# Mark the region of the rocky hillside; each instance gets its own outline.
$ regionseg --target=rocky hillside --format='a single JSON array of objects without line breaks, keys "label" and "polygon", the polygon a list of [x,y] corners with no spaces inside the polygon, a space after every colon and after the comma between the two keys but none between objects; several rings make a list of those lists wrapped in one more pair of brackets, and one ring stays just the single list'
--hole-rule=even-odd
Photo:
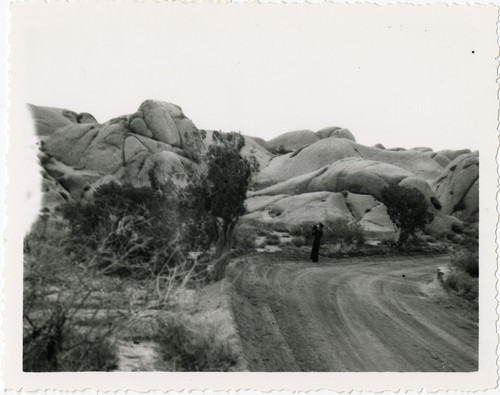
[{"label": "rocky hillside", "polygon": [[[44,206],[52,211],[65,200],[72,198],[90,197],[97,186],[113,181],[123,183],[130,183],[136,186],[150,185],[151,176],[161,183],[170,180],[178,184],[183,184],[189,171],[202,172],[204,165],[203,156],[212,140],[212,131],[199,131],[191,120],[184,115],[181,108],[173,104],[151,100],[144,101],[134,114],[118,117],[101,124],[89,114],[78,114],[68,110],[29,105],[41,143],[44,184]],[[255,156],[262,168],[266,167],[273,155],[248,137],[242,154]]]},{"label": "rocky hillside", "polygon": [[[479,200],[479,158],[477,152],[444,150],[437,152],[425,147],[387,149],[380,144],[370,147],[359,144],[348,129],[337,127],[328,127],[318,131],[302,130],[285,133],[269,141],[247,137],[243,156],[256,156],[261,170],[254,177],[252,190],[247,201],[248,219],[289,226],[308,221],[321,221],[343,217],[358,221],[369,233],[378,238],[392,237],[394,229],[385,208],[378,200],[383,187],[393,183],[416,188],[423,193],[436,217],[428,227],[428,234],[439,235],[454,232],[466,222],[478,222]],[[190,172],[201,172],[204,168],[204,155],[212,140],[212,132],[198,129],[177,105],[148,99],[140,105],[137,112],[100,123],[92,115],[54,108],[29,105],[41,143],[44,184],[44,207],[53,213],[61,202],[74,198],[89,198],[99,185],[112,181],[140,186],[149,185],[153,176],[157,182],[164,183],[170,180],[182,185]]]}]

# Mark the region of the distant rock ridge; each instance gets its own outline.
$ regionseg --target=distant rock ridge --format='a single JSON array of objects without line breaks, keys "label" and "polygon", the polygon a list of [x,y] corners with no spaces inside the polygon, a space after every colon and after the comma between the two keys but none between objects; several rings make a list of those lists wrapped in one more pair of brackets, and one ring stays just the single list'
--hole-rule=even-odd
[{"label": "distant rock ridge", "polygon": [[[254,177],[247,204],[248,213],[245,217],[264,222],[278,222],[291,225],[306,221],[324,220],[342,217],[357,221],[370,233],[380,238],[392,237],[394,229],[384,205],[380,203],[380,191],[385,185],[396,184],[417,189],[424,194],[435,219],[427,228],[428,233],[436,235],[451,233],[464,222],[477,222],[479,215],[479,153],[468,150],[444,150],[435,152],[429,147],[399,148],[387,149],[381,144],[371,147],[359,144],[348,129],[332,126],[317,131],[299,130],[285,133],[270,140],[245,136],[246,143],[242,151],[243,156],[255,156],[261,169]],[[203,172],[206,166],[204,156],[212,140],[213,131],[199,130],[178,105],[156,100],[143,101],[134,114],[121,116],[100,124],[90,113],[78,113],[64,109],[29,105],[41,144],[43,173],[44,207],[53,213],[62,202],[75,198],[90,198],[97,187],[111,181],[139,186],[150,185],[152,176],[159,184],[171,181],[183,186],[191,172]]]}]

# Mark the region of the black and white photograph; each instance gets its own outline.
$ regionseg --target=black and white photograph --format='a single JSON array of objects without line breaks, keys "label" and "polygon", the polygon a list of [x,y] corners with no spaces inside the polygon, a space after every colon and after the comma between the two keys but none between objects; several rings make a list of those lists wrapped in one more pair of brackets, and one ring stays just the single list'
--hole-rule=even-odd
[{"label": "black and white photograph", "polygon": [[477,390],[491,388],[497,384],[496,281],[497,166],[498,63],[497,6],[434,5],[201,3],[118,1],[27,1],[10,3],[9,91],[4,281],[3,366],[6,388],[77,390],[227,389],[286,390]]}]

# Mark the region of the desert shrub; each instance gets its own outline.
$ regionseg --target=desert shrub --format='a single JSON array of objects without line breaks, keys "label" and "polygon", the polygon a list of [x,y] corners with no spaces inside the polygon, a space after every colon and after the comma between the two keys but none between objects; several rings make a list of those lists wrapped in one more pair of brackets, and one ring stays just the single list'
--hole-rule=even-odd
[{"label": "desert shrub", "polygon": [[322,246],[320,251],[323,256],[332,258],[333,257],[337,257],[342,256],[340,246],[335,244],[336,245],[331,244],[327,244]]},{"label": "desert shrub", "polygon": [[175,203],[172,197],[148,187],[136,188],[130,185],[119,185],[115,183],[110,183],[97,188],[92,201],[72,201],[65,204],[62,208],[63,217],[68,221],[70,229],[69,250],[74,253],[79,261],[84,261],[91,266],[97,266],[107,274],[115,273],[125,275],[148,276],[176,266],[184,258],[181,252],[182,230]]},{"label": "desert shrub", "polygon": [[468,299],[473,300],[477,299],[478,295],[478,280],[472,277],[466,273],[461,271],[451,271],[446,277],[444,282],[445,286],[454,291],[458,294]]},{"label": "desert shrub", "polygon": [[332,221],[327,221],[324,225],[324,233],[323,240],[326,242],[340,242],[344,244],[353,244],[360,245],[364,244],[365,240],[365,236],[364,231],[360,224],[349,220],[346,218],[341,217],[337,219]]},{"label": "desert shrub", "polygon": [[478,249],[479,241],[479,223],[475,223],[471,224],[464,224],[462,231],[463,239],[461,244],[463,248],[467,248],[467,249],[472,251]]},{"label": "desert shrub", "polygon": [[406,188],[395,184],[383,188],[381,191],[381,201],[387,208],[387,213],[399,231],[398,245],[403,245],[419,230],[423,230],[425,226],[433,220],[434,215],[428,211],[428,206],[424,195],[417,188]]},{"label": "desert shrub", "polygon": [[279,235],[275,234],[270,234],[266,236],[266,244],[271,245],[278,245],[281,243],[281,239]]},{"label": "desert shrub", "polygon": [[294,246],[299,247],[306,245],[306,240],[304,236],[293,236],[291,241]]},{"label": "desert shrub", "polygon": [[234,247],[239,250],[246,251],[251,250],[255,248],[255,239],[258,233],[258,228],[253,227],[252,225],[245,224],[241,224],[236,227],[233,244]]},{"label": "desert shrub", "polygon": [[237,356],[228,344],[218,341],[216,335],[216,329],[211,327],[204,327],[204,331],[191,329],[184,323],[179,320],[171,319],[164,321],[162,320],[158,322],[158,328],[156,336],[156,341],[160,346],[160,351],[164,359],[173,365],[171,370],[184,371],[229,371],[237,362]]},{"label": "desert shrub", "polygon": [[300,236],[305,238],[306,242],[308,242],[312,241],[312,230],[314,225],[316,225],[315,223],[311,222],[303,222],[303,223],[295,225],[292,226],[289,233],[293,236]]},{"label": "desert shrub", "polygon": [[59,306],[48,311],[43,321],[33,326],[30,331],[23,336],[23,371],[32,372],[83,371],[110,371],[116,369],[118,360],[116,346],[110,339],[109,333],[95,334],[92,338],[86,333],[83,337],[80,332],[71,322],[71,313]]},{"label": "desert shrub", "polygon": [[287,224],[280,222],[275,222],[267,225],[269,230],[278,232],[287,233],[289,232],[289,227]]},{"label": "desert shrub", "polygon": [[473,250],[461,249],[452,256],[451,262],[453,266],[457,269],[466,273],[473,277],[477,278],[479,275],[479,259],[477,250]]},{"label": "desert shrub", "polygon": [[73,264],[72,257],[65,253],[64,244],[67,234],[66,224],[46,217],[37,221],[24,239],[23,343],[23,371],[108,371],[116,368],[117,359],[115,346],[110,339],[112,335],[123,323],[124,319],[107,320],[105,327],[93,326],[83,327],[79,322],[82,310],[94,317],[102,310],[99,303],[97,308],[89,309],[87,302],[96,290],[91,284],[95,275]]}]

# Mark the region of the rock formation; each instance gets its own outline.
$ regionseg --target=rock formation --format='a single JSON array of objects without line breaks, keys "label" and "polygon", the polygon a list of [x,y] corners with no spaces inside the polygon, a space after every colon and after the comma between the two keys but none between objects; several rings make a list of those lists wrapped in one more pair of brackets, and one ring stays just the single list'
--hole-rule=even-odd
[{"label": "rock formation", "polygon": [[[261,222],[277,223],[285,227],[313,221],[325,221],[343,217],[361,224],[369,235],[381,239],[394,237],[394,229],[384,205],[379,201],[382,188],[391,184],[417,189],[424,195],[429,208],[434,213],[434,221],[427,226],[426,233],[438,236],[453,232],[462,226],[462,221],[477,222],[479,213],[479,153],[468,150],[446,150],[435,152],[430,147],[398,148],[387,149],[381,144],[371,147],[358,144],[349,129],[333,126],[316,131],[302,130],[285,133],[269,141],[246,136],[242,156],[255,157],[261,169],[253,178],[252,189],[248,194],[246,218]],[[154,100],[145,100],[135,113],[115,118],[100,125],[91,114],[47,107],[29,105],[41,143],[43,172],[44,208],[53,212],[58,205],[72,198],[90,198],[97,187],[108,182],[130,183],[136,186],[150,185],[152,178],[158,183],[174,182],[182,187],[191,173],[204,171],[206,165],[204,158],[212,139],[213,131],[199,130],[178,105]],[[284,151],[293,151],[279,155]]]},{"label": "rock formation", "polygon": [[465,153],[457,157],[445,168],[440,176],[434,181],[433,186],[436,192],[436,195],[442,205],[442,212],[446,214],[455,216],[460,219],[470,222],[476,222],[479,218],[479,156],[477,152]]},{"label": "rock formation", "polygon": [[[154,177],[160,183],[170,180],[180,185],[184,184],[189,171],[202,171],[204,164],[202,158],[212,140],[212,131],[199,131],[190,119],[184,116],[181,107],[165,102],[147,100],[141,104],[138,111],[132,115],[119,117],[102,124],[94,122],[95,118],[87,113],[78,114],[67,110],[29,105],[35,124],[36,132],[41,138],[42,161],[45,170],[44,187],[47,191],[44,203],[53,210],[65,195],[77,198],[89,196],[94,189],[105,181],[126,182],[137,186],[150,185],[150,178]],[[246,144],[242,152],[244,156],[253,155],[264,168],[273,155],[249,138],[245,136]]]},{"label": "rock formation", "polygon": [[348,139],[342,138],[329,137],[306,147],[285,155],[274,157],[266,168],[255,178],[255,182],[267,185],[278,182],[319,169],[324,166],[346,158],[357,158],[367,160],[367,164],[376,161],[396,166],[424,179],[430,182],[442,173],[443,167],[437,162],[424,153],[416,151],[393,151],[372,147],[364,146]]},{"label": "rock formation", "polygon": [[280,151],[284,151],[289,152],[311,144],[316,142],[320,139],[313,131],[309,130],[296,130],[298,131],[293,131],[282,134],[268,142],[275,150]]}]

